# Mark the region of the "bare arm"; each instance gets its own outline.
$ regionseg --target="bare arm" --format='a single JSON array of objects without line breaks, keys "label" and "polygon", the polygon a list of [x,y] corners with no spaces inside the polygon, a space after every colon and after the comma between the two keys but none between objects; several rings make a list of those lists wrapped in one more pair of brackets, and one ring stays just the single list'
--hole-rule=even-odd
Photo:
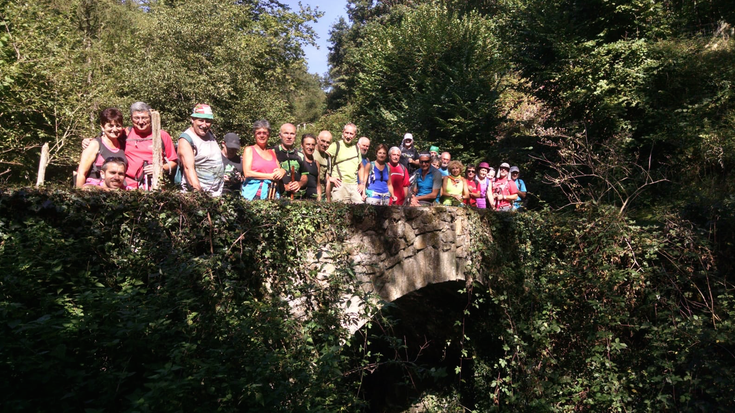
[{"label": "bare arm", "polygon": [[439,193],[439,189],[433,189],[431,193],[426,195],[418,196],[417,195],[416,199],[426,201],[434,201],[438,195]]},{"label": "bare arm", "polygon": [[99,149],[99,142],[93,139],[82,153],[79,165],[78,167],[75,185],[78,188],[82,188],[84,185],[88,174],[90,170],[93,163],[97,157],[97,153]]},{"label": "bare arm", "polygon": [[358,191],[362,194],[366,193],[365,192],[366,183],[367,177],[365,176],[366,174],[366,170],[365,166],[361,163],[360,163],[358,171],[358,176],[361,177],[361,182],[358,186]]},{"label": "bare arm", "polygon": [[196,172],[194,162],[194,150],[186,139],[180,138],[178,146],[178,155],[184,174],[189,185],[196,190],[202,190]]}]

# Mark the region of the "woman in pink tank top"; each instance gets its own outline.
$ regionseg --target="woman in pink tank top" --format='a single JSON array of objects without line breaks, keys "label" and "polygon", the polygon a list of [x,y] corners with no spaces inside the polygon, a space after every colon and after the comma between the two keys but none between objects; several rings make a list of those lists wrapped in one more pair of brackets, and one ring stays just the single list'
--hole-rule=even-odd
[{"label": "woman in pink tank top", "polygon": [[255,139],[255,145],[246,147],[242,157],[243,167],[243,175],[245,179],[243,183],[241,192],[243,197],[248,200],[259,199],[266,199],[271,185],[273,185],[285,175],[285,170],[280,168],[274,151],[267,148],[267,142],[270,135],[270,123],[266,120],[259,120],[254,123],[253,128]]}]

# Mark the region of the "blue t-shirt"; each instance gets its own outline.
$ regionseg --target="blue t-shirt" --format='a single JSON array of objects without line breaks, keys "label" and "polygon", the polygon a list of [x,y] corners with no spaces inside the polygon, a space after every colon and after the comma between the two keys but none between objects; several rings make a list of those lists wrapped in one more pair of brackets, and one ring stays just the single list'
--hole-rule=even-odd
[{"label": "blue t-shirt", "polygon": [[440,189],[442,184],[442,176],[440,171],[431,165],[429,171],[424,178],[422,175],[422,170],[420,169],[416,171],[417,179],[416,178],[417,188],[417,196],[426,195],[430,194],[434,189]]},{"label": "blue t-shirt", "polygon": [[[523,180],[519,178],[513,181],[515,182],[519,192],[525,192],[527,191],[526,186]],[[515,199],[514,205],[514,209],[517,209],[522,207],[523,200],[521,199],[520,194],[516,200]]]},{"label": "blue t-shirt", "polygon": [[386,163],[382,172],[379,170],[376,165],[373,165],[373,169],[371,174],[368,179],[367,189],[371,191],[384,194],[389,193],[388,185],[387,183],[390,178],[390,172]]}]

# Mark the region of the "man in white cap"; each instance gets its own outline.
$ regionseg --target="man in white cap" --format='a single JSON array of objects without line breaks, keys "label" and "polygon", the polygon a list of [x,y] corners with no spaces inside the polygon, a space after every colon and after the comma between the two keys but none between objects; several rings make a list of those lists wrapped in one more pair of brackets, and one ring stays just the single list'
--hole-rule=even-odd
[{"label": "man in white cap", "polygon": [[520,171],[518,166],[511,166],[510,171],[510,176],[513,181],[516,185],[518,189],[518,197],[515,201],[513,207],[514,210],[521,210],[524,208],[526,201],[527,189],[524,181],[520,177]]},{"label": "man in white cap", "polygon": [[222,194],[224,179],[224,168],[221,151],[214,135],[210,130],[214,119],[211,107],[206,104],[197,104],[190,115],[191,127],[179,135],[178,148],[178,156],[183,169],[182,184],[182,191],[202,191],[214,196],[218,196]]},{"label": "man in white cap", "polygon": [[413,137],[411,133],[406,133],[404,136],[400,149],[401,149],[401,158],[400,162],[403,166],[407,168],[409,174],[413,174],[418,168],[420,164],[419,161],[419,154],[417,150],[414,145]]},{"label": "man in white cap", "polygon": [[499,168],[499,176],[493,183],[493,197],[496,211],[513,211],[513,203],[518,197],[518,190],[515,184],[509,175],[510,165],[507,163],[502,163]]}]

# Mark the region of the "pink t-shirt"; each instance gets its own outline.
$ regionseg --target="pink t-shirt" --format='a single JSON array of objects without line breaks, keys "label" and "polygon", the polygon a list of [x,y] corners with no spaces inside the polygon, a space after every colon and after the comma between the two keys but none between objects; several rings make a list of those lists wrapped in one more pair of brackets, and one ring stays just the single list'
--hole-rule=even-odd
[{"label": "pink t-shirt", "polygon": [[[518,190],[515,182],[508,178],[502,180],[497,178],[493,184],[493,189],[495,194],[503,195],[506,196],[516,194]],[[495,209],[511,207],[514,201],[503,200],[496,201]]]},{"label": "pink t-shirt", "polygon": [[[145,135],[140,135],[135,128],[131,128],[127,136],[125,154],[128,163],[128,167],[126,173],[126,184],[133,188],[138,188],[138,183],[137,179],[143,174],[143,164],[146,160],[151,165],[153,152],[152,131]],[[162,151],[163,158],[162,161],[164,164],[170,161],[177,161],[178,159],[171,136],[165,131],[161,129]]]},{"label": "pink t-shirt", "polygon": [[267,160],[261,157],[256,148],[253,145],[252,149],[252,153],[251,170],[255,172],[265,173],[269,174],[274,172],[273,171],[280,166],[279,165],[275,153],[272,149],[267,149],[273,159]]}]

